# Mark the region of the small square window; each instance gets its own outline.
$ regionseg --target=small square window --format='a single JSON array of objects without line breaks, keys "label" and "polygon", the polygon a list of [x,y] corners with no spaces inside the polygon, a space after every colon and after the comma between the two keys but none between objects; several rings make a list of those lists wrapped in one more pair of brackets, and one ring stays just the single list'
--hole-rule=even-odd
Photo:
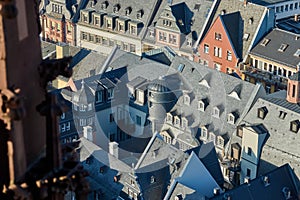
[{"label": "small square window", "polygon": [[209,45],[208,44],[204,44],[204,53],[208,54],[209,52]]},{"label": "small square window", "polygon": [[281,44],[281,45],[278,50],[278,51],[283,52],[285,51],[288,46],[287,44]]}]

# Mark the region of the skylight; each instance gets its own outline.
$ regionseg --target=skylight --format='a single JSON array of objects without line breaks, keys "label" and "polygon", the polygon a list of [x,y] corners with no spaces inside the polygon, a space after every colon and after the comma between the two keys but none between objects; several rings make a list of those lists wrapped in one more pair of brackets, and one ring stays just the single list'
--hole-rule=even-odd
[{"label": "skylight", "polygon": [[288,46],[288,44],[281,44],[281,45],[278,50],[279,51],[281,52],[285,51]]},{"label": "skylight", "polygon": [[249,33],[245,33],[243,37],[243,40],[247,41],[250,35]]},{"label": "skylight", "polygon": [[265,46],[269,43],[270,39],[265,38],[260,44],[263,46]]},{"label": "skylight", "polygon": [[178,69],[176,69],[180,72],[182,72],[185,66],[184,64],[179,64]]},{"label": "skylight", "polygon": [[299,49],[295,52],[294,56],[299,57],[300,57],[300,49]]}]

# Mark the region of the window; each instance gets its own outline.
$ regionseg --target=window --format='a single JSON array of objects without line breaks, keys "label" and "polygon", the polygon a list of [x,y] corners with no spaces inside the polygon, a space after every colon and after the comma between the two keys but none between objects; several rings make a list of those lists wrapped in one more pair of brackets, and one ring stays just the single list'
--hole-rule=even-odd
[{"label": "window", "polygon": [[64,123],[60,125],[61,129],[61,133],[65,132],[65,129],[66,127]]},{"label": "window", "polygon": [[95,42],[97,43],[101,43],[101,37],[96,35],[95,38]]},{"label": "window", "polygon": [[280,111],[279,114],[279,118],[281,119],[285,119],[285,118],[287,114],[286,112]]},{"label": "window", "polygon": [[80,126],[86,126],[86,119],[80,119]]},{"label": "window", "polygon": [[149,36],[152,37],[154,37],[155,36],[155,32],[152,30],[149,31]]},{"label": "window", "polygon": [[252,150],[249,146],[247,149],[247,154],[248,156],[252,156]]},{"label": "window", "polygon": [[253,17],[249,18],[248,23],[249,25],[253,24],[253,18],[251,18]]},{"label": "window", "polygon": [[243,37],[243,40],[247,41],[249,38],[250,34],[249,33],[245,33]]},{"label": "window", "polygon": [[96,94],[96,103],[101,103],[103,100],[103,92],[101,91],[97,91]]},{"label": "window", "polygon": [[199,101],[198,104],[198,110],[202,111],[203,113],[205,109],[205,105],[203,101]]},{"label": "window", "polygon": [[116,4],[115,6],[114,4],[113,11],[114,13],[118,13],[120,9],[120,4]]},{"label": "window", "polygon": [[83,32],[82,33],[82,38],[83,40],[87,40],[88,38],[88,37],[87,33]]},{"label": "window", "polygon": [[295,5],[295,9],[298,9],[298,2],[296,2]]},{"label": "window", "polygon": [[159,40],[162,41],[167,42],[167,36],[165,35],[168,35],[164,32],[159,32]]},{"label": "window", "polygon": [[209,52],[209,45],[208,44],[204,44],[204,53],[208,54]]},{"label": "window", "polygon": [[259,108],[258,111],[258,118],[263,119],[264,119],[268,112],[267,108],[265,107],[261,107],[263,108]]},{"label": "window", "polygon": [[175,116],[175,125],[180,125],[180,120],[178,116]]},{"label": "window", "polygon": [[169,35],[169,43],[174,44],[176,45],[177,43],[177,39],[176,35],[170,34]]},{"label": "window", "polygon": [[217,139],[217,145],[221,147],[224,147],[224,138],[223,140],[222,136],[218,136]]},{"label": "window", "polygon": [[213,110],[213,116],[219,118],[219,112],[220,112],[218,108],[216,107],[214,107]]},{"label": "window", "polygon": [[114,98],[114,90],[115,89],[111,88],[107,90],[108,96],[108,100],[110,100]]},{"label": "window", "polygon": [[138,34],[137,33],[136,28],[137,30],[137,27],[132,25],[130,27],[130,33],[134,35]]},{"label": "window", "polygon": [[91,111],[92,109],[92,104],[90,104],[92,103],[88,104],[88,111]]},{"label": "window", "polygon": [[300,127],[300,123],[299,120],[294,120],[296,121],[292,121],[290,124],[290,131],[295,132],[293,133],[297,133],[298,132]]},{"label": "window", "polygon": [[221,71],[221,65],[217,63],[214,63],[214,67],[217,71]]},{"label": "window", "polygon": [[130,50],[130,52],[134,52],[135,54],[136,50],[136,46],[134,44],[130,44],[129,46]]},{"label": "window", "polygon": [[281,44],[281,45],[278,50],[278,51],[283,52],[285,51],[288,46],[287,44]]},{"label": "window", "polygon": [[86,106],[82,104],[80,106],[80,111],[85,111]]},{"label": "window", "polygon": [[201,132],[201,137],[205,139],[206,140],[208,136],[207,132],[208,134],[208,132],[206,127],[202,127],[201,131],[202,133]]},{"label": "window", "polygon": [[231,124],[234,124],[235,122],[235,118],[233,114],[231,113],[229,113],[227,118],[227,122]]},{"label": "window", "polygon": [[185,118],[183,118],[182,121],[182,128],[187,128],[188,126],[188,120]]},{"label": "window", "polygon": [[299,49],[295,52],[294,56],[299,57],[300,57],[300,49]]},{"label": "window", "polygon": [[100,18],[99,17],[95,17],[94,20],[94,24],[96,25],[100,25]]},{"label": "window", "polygon": [[215,33],[215,40],[222,40],[222,35],[219,33]]},{"label": "window", "polygon": [[123,23],[119,23],[119,25],[118,30],[122,32],[124,32],[125,31],[124,26],[124,24]]},{"label": "window", "polygon": [[70,131],[70,122],[67,122],[66,125],[66,131]]},{"label": "window", "polygon": [[109,19],[107,19],[106,22],[106,28],[111,29],[112,29],[112,21]]},{"label": "window", "polygon": [[139,19],[143,17],[144,11],[142,9],[138,11],[137,12],[136,18]]},{"label": "window", "polygon": [[82,15],[82,21],[84,22],[88,22],[88,20],[87,15],[83,14]]},{"label": "window", "polygon": [[126,16],[130,15],[131,11],[132,13],[132,8],[131,7],[127,7],[125,10],[125,15],[128,15]]},{"label": "window", "polygon": [[141,117],[137,115],[136,118],[136,124],[140,126],[141,124]]},{"label": "window", "polygon": [[214,145],[216,141],[215,140],[215,134],[212,132],[210,132],[209,135],[209,141],[213,141]]},{"label": "window", "polygon": [[249,177],[251,176],[251,170],[247,168],[246,172],[246,176]]},{"label": "window", "polygon": [[231,61],[232,59],[232,55],[231,51],[227,51],[227,60]]},{"label": "window", "polygon": [[238,126],[237,129],[237,136],[242,138],[243,136],[243,128],[240,126]]},{"label": "window", "polygon": [[214,56],[221,58],[222,56],[222,49],[218,47],[214,47]]},{"label": "window", "polygon": [[110,113],[109,117],[109,121],[110,123],[114,122],[114,113]]},{"label": "window", "polygon": [[93,42],[94,40],[94,35],[90,34],[89,37],[89,41]]}]

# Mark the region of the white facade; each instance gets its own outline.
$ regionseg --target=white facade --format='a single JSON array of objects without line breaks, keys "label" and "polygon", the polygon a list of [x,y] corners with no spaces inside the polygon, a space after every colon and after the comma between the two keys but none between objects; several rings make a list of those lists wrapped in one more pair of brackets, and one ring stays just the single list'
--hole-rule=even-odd
[{"label": "white facade", "polygon": [[300,13],[300,1],[298,0],[289,0],[284,2],[273,4],[266,7],[272,8],[275,10],[276,20],[280,20],[281,19],[290,17],[295,15],[299,15]]}]

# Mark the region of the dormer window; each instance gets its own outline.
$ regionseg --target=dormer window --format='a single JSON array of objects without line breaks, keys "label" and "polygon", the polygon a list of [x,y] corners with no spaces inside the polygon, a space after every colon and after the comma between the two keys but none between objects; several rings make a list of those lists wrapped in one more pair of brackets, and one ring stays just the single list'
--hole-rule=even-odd
[{"label": "dormer window", "polygon": [[296,121],[292,121],[290,124],[290,131],[295,132],[293,133],[297,133],[298,132],[300,127],[300,123],[299,120],[294,120]]},{"label": "dormer window", "polygon": [[229,124],[233,124],[234,126],[235,120],[235,115],[234,117],[233,113],[229,113],[227,117],[227,121]]},{"label": "dormer window", "polygon": [[208,131],[206,127],[204,125],[201,129],[201,138],[205,140],[208,138]]},{"label": "dormer window", "polygon": [[180,126],[180,119],[177,115],[176,117],[175,115],[174,120],[176,126]]},{"label": "dormer window", "polygon": [[218,107],[214,107],[213,110],[213,115],[214,117],[219,118],[220,115],[220,111]]},{"label": "dormer window", "polygon": [[187,95],[184,95],[184,104],[186,105],[190,105],[190,99],[189,95],[185,94]]},{"label": "dormer window", "polygon": [[251,18],[253,17],[249,18],[248,23],[249,25],[253,24],[253,18]]},{"label": "dormer window", "polygon": [[295,52],[294,56],[299,57],[300,57],[300,49],[299,49]]},{"label": "dormer window", "polygon": [[263,119],[264,119],[268,112],[267,108],[265,107],[260,108],[258,109],[258,113],[257,114],[258,118]]},{"label": "dormer window", "polygon": [[182,118],[182,128],[187,128],[188,126],[188,120],[186,118]]},{"label": "dormer window", "polygon": [[203,101],[199,101],[198,104],[198,110],[202,111],[203,113],[205,109],[205,105]]},{"label": "dormer window", "polygon": [[125,10],[125,15],[128,16],[131,14],[132,10],[132,8],[131,7],[127,7]]},{"label": "dormer window", "polygon": [[109,4],[108,1],[104,1],[101,5],[101,9],[106,10]]},{"label": "dormer window", "polygon": [[243,37],[243,40],[247,41],[249,38],[250,34],[249,33],[245,33]]},{"label": "dormer window", "polygon": [[144,13],[143,9],[142,9],[138,11],[137,12],[136,18],[139,19],[143,17]]},{"label": "dormer window", "polygon": [[215,140],[216,137],[214,133],[212,132],[210,132],[209,135],[209,141],[211,141],[215,144],[216,141]]},{"label": "dormer window", "polygon": [[224,147],[224,138],[221,136],[217,136],[217,145],[222,148]]},{"label": "dormer window", "polygon": [[283,52],[285,51],[288,46],[288,44],[281,44],[281,45],[278,50],[278,51]]},{"label": "dormer window", "polygon": [[279,118],[281,119],[285,119],[285,118],[287,114],[286,112],[282,111],[280,111],[279,114]]},{"label": "dormer window", "polygon": [[173,122],[173,117],[171,113],[167,113],[167,117],[166,120],[167,122],[172,124]]},{"label": "dormer window", "polygon": [[260,44],[263,46],[265,46],[269,43],[270,39],[264,38],[264,39]]},{"label": "dormer window", "polygon": [[82,13],[81,17],[81,21],[88,23],[88,15],[86,13]]},{"label": "dormer window", "polygon": [[118,13],[120,9],[121,6],[119,5],[121,4],[117,4],[113,6],[113,11],[114,13]]},{"label": "dormer window", "polygon": [[111,88],[107,90],[108,98],[108,100],[110,100],[114,98],[114,90],[115,89]]},{"label": "dormer window", "polygon": [[96,103],[102,103],[103,101],[103,92],[101,91],[97,91],[95,96],[96,100]]}]

